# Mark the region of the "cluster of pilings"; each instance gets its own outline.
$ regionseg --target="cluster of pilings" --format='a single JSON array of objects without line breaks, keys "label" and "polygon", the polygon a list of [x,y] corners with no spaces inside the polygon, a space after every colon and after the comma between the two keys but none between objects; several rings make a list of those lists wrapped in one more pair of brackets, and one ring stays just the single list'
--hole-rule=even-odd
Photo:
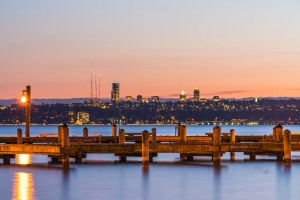
[{"label": "cluster of pilings", "polygon": [[[207,136],[187,136],[187,127],[181,124],[177,126],[178,132],[178,136],[157,136],[157,131],[154,127],[149,134],[148,130],[141,133],[126,133],[124,129],[120,129],[117,135],[117,126],[112,124],[112,131],[111,136],[94,136],[90,138],[88,128],[83,128],[82,137],[70,137],[69,132],[69,127],[65,124],[58,126],[58,137],[22,137],[22,129],[17,129],[17,137],[11,138],[12,142],[4,145],[0,145],[0,158],[2,158],[4,164],[9,164],[11,158],[14,158],[17,153],[28,153],[48,155],[51,159],[51,163],[61,163],[64,168],[69,168],[70,158],[75,158],[75,163],[82,163],[82,159],[85,158],[87,153],[112,153],[119,157],[119,162],[126,162],[128,157],[136,156],[141,157],[142,163],[144,168],[148,168],[149,164],[158,153],[179,153],[181,160],[193,161],[194,156],[211,156],[214,166],[220,166],[221,162],[221,158],[224,153],[229,152],[231,161],[235,161],[236,157],[236,152],[242,152],[246,155],[249,155],[250,160],[255,160],[257,155],[267,155],[276,156],[278,160],[284,160],[285,163],[291,163],[291,150],[300,151],[300,137],[293,135],[293,139],[290,130],[284,130],[282,126],[278,125],[274,127],[272,135],[258,136],[237,136],[235,130],[231,129],[229,133],[221,133],[221,127],[217,126],[213,128],[213,132]],[[8,138],[0,138],[0,144],[4,141],[8,141]],[[43,145],[37,144],[38,142],[43,143]]]}]

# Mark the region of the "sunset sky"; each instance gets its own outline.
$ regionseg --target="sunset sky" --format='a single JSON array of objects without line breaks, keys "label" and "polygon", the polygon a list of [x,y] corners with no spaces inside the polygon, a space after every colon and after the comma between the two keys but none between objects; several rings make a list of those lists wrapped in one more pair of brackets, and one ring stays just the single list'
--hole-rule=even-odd
[{"label": "sunset sky", "polygon": [[217,94],[223,97],[300,96],[300,0],[147,0],[0,0],[0,98],[15,98],[27,84],[31,84],[34,98],[55,98],[88,97],[90,93],[90,74],[94,73],[101,77],[101,97],[110,97],[111,82],[118,81],[121,85],[121,96],[142,94],[144,96],[158,95],[164,97],[177,97],[183,89],[190,95],[195,87],[200,87],[202,97],[210,97]]}]

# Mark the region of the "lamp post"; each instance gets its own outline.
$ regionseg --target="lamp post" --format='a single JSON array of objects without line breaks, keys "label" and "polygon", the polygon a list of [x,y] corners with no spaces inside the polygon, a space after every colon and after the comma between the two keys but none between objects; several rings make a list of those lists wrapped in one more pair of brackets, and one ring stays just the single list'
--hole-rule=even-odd
[{"label": "lamp post", "polygon": [[26,90],[23,90],[23,92],[21,97],[21,101],[24,105],[25,103],[26,109],[26,128],[25,133],[26,137],[30,137],[30,119],[31,103],[31,86],[27,85],[29,86],[26,86]]}]

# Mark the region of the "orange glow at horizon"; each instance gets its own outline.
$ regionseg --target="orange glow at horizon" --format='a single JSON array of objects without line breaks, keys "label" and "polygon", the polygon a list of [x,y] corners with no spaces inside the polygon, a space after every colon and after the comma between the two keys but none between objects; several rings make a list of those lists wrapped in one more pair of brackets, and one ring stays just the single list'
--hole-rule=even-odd
[{"label": "orange glow at horizon", "polygon": [[[0,9],[1,16],[0,25],[1,29],[0,46],[0,99],[16,98],[19,90],[29,83],[33,87],[32,98],[71,98],[90,97],[90,76],[91,72],[101,78],[101,97],[110,98],[111,83],[115,81],[120,82],[121,97],[141,95],[145,97],[156,96],[178,98],[183,89],[189,97],[195,87],[199,87],[201,97],[210,98],[216,95],[225,98],[260,97],[300,97],[300,25],[299,1],[242,1],[238,0],[228,1],[183,1],[177,0],[155,1],[129,1],[125,3],[121,0],[111,1],[100,0],[89,3],[82,1],[73,1],[71,7],[68,1],[54,1],[50,5],[46,2],[25,6],[14,0],[2,2]],[[80,9],[83,15],[77,14]]]}]

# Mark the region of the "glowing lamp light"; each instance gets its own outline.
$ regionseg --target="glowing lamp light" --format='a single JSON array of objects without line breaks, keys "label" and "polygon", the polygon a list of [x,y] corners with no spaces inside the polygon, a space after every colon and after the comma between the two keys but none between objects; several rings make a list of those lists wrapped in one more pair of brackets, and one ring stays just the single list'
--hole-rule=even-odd
[{"label": "glowing lamp light", "polygon": [[21,101],[22,103],[26,103],[27,99],[26,96],[21,96]]}]

